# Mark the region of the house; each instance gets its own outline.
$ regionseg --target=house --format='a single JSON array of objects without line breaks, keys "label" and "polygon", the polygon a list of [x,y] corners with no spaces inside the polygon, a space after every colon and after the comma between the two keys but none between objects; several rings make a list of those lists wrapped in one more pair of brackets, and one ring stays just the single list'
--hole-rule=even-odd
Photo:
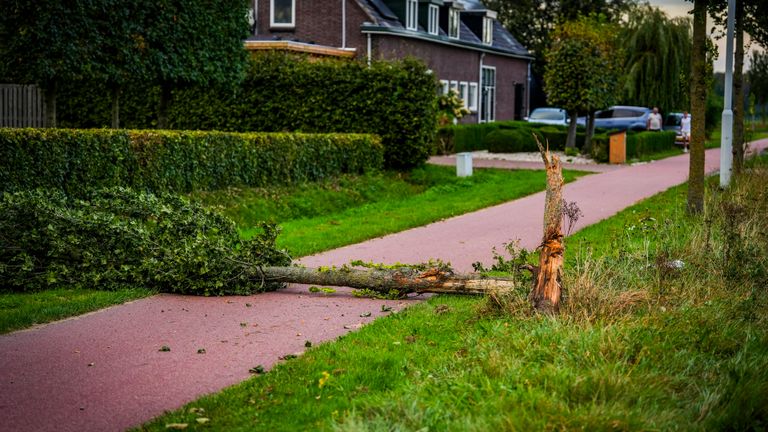
[{"label": "house", "polygon": [[277,49],[304,52],[321,56],[351,57],[369,61],[376,59],[395,59],[411,56],[423,60],[441,82],[443,92],[453,89],[460,94],[471,114],[462,118],[462,123],[479,123],[499,120],[520,119],[528,114],[531,54],[496,20],[496,13],[475,0],[253,0],[250,18],[252,35],[244,42],[249,50]]}]

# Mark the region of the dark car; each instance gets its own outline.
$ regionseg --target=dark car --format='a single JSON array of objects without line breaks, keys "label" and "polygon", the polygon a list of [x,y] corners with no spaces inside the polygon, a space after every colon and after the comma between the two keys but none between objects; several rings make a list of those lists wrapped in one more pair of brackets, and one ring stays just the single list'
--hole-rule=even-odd
[{"label": "dark car", "polygon": [[[597,112],[595,116],[595,128],[631,130],[635,131],[646,130],[648,117],[651,112],[650,108],[631,106],[612,106],[610,108]],[[579,117],[577,121],[578,125],[586,126],[586,117]]]}]

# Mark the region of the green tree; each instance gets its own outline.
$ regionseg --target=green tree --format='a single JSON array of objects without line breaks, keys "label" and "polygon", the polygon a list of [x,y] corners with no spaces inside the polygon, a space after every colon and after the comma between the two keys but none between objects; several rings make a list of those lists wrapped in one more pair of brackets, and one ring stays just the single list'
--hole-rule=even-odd
[{"label": "green tree", "polygon": [[249,2],[242,0],[222,0],[213,2],[206,0],[155,0],[142,2],[145,9],[142,38],[147,48],[148,76],[161,87],[161,96],[158,111],[158,128],[166,128],[168,124],[168,106],[173,89],[193,85],[205,86],[224,83],[236,83],[244,77],[247,63],[247,53],[243,46],[243,39],[247,36],[248,26],[246,15]]},{"label": "green tree", "polygon": [[765,115],[766,103],[768,103],[768,53],[753,51],[750,60],[751,65],[747,76],[750,89],[750,93],[754,98],[757,104],[762,106],[762,116],[764,120]]},{"label": "green tree", "polygon": [[618,84],[619,66],[619,57],[614,42],[615,29],[599,17],[586,18],[582,17],[576,20],[567,22],[559,26],[554,32],[552,45],[545,55],[546,65],[544,76],[545,88],[548,100],[551,104],[561,106],[569,112],[570,122],[566,148],[575,148],[576,120],[580,113],[589,113],[597,109],[611,104],[615,95]]},{"label": "green tree", "polygon": [[102,2],[95,0],[40,1],[1,0],[0,7],[0,56],[3,60],[0,67],[0,77],[13,82],[39,85],[43,88],[46,107],[45,119],[48,127],[56,127],[56,101],[58,84],[65,80],[76,80],[92,76],[93,60],[98,53],[99,36],[93,14],[89,12],[100,7]]},{"label": "green tree", "polygon": [[690,74],[691,34],[691,21],[687,18],[669,18],[662,10],[646,5],[633,8],[629,15],[628,22],[622,33],[623,46],[626,54],[624,66],[625,72],[623,88],[623,99],[627,104],[643,106],[659,106],[666,110],[688,110],[689,90],[687,86]]}]

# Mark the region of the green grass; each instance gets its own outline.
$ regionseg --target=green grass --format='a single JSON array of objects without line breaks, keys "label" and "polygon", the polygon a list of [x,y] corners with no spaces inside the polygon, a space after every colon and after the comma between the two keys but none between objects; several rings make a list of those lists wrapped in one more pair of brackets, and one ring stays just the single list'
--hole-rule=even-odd
[{"label": "green grass", "polygon": [[[301,189],[297,195],[289,194],[277,206],[285,206],[284,202],[294,203],[298,198],[301,202],[312,203],[317,199],[328,201],[340,195],[339,201],[343,203],[332,210],[304,212],[299,210],[284,216],[273,217],[281,226],[283,230],[277,245],[288,249],[294,256],[303,256],[389,234],[512,200],[543,190],[545,183],[544,171],[477,169],[472,177],[460,178],[455,177],[455,169],[450,167],[428,166],[405,177],[392,178],[392,174],[384,174],[391,179],[387,187],[379,183],[381,177],[374,178],[376,186],[382,190],[382,195],[375,191],[352,205],[347,197],[355,195],[340,187],[332,194],[322,185],[322,193],[315,195]],[[237,207],[257,208],[262,206],[263,198],[244,196]],[[571,181],[585,173],[564,171],[565,181]],[[256,228],[245,228],[240,231],[244,237],[250,237],[256,232]],[[243,219],[244,223],[255,223],[256,219]],[[372,182],[371,178],[365,178],[366,183]]]},{"label": "green grass", "polygon": [[39,324],[85,313],[106,307],[149,296],[154,294],[146,289],[125,289],[117,291],[102,291],[90,289],[59,289],[33,293],[0,293],[0,333],[5,333]]},{"label": "green grass", "polygon": [[[768,158],[728,195],[709,187],[706,214],[692,217],[684,213],[686,187],[679,187],[653,197],[569,238],[565,279],[568,298],[558,319],[532,314],[525,298],[527,286],[507,300],[438,296],[370,324],[359,331],[308,350],[302,357],[281,363],[267,373],[197,401],[142,426],[140,430],[164,431],[169,423],[187,423],[190,430],[253,431],[332,430],[337,431],[490,430],[762,430],[768,422],[768,259],[765,255],[768,200],[764,185],[768,179]],[[683,269],[669,269],[668,259],[683,259]]]}]

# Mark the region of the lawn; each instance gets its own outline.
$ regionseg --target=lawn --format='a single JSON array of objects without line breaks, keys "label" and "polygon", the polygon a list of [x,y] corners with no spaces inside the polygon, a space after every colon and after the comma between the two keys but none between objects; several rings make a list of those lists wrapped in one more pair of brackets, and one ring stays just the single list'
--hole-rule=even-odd
[{"label": "lawn", "polygon": [[565,283],[567,299],[557,319],[531,313],[525,298],[528,286],[512,297],[489,299],[440,295],[373,323],[338,340],[311,348],[301,357],[283,362],[267,373],[197,401],[142,426],[139,430],[165,430],[168,424],[187,424],[189,430],[316,430],[353,431],[444,430],[481,431],[492,430],[762,430],[768,422],[768,264],[765,214],[768,210],[768,160],[764,159],[728,193],[720,193],[711,181],[705,215],[690,216],[684,212],[686,189],[682,186],[657,195],[567,239]]},{"label": "lawn", "polygon": [[[317,183],[286,187],[250,189],[235,189],[195,194],[191,198],[219,208],[235,220],[246,236],[254,234],[251,227],[261,220],[273,220],[284,227],[279,243],[297,257],[364,240],[496,204],[542,190],[545,184],[543,171],[477,170],[472,178],[456,178],[454,168],[427,166],[406,174],[389,172],[355,176],[346,176]],[[139,288],[113,291],[80,288],[30,293],[0,293],[0,334],[88,312],[127,301],[152,295],[151,291]],[[571,180],[585,173],[565,172],[566,179]]]}]

